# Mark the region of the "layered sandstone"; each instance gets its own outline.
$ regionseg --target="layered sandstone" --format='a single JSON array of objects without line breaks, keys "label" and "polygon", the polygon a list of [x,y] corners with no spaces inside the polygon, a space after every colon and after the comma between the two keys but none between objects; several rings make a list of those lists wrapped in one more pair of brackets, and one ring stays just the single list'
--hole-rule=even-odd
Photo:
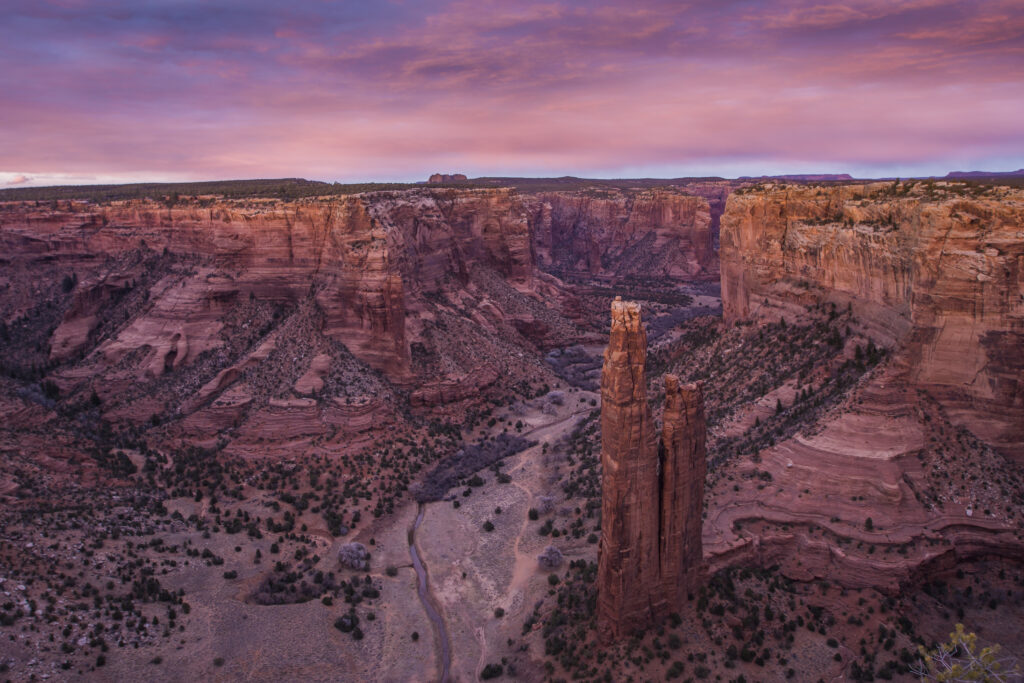
[{"label": "layered sandstone", "polygon": [[910,381],[942,401],[955,423],[964,425],[1008,455],[1024,457],[1024,192],[1012,189],[969,190],[964,185],[875,183],[824,187],[769,185],[732,194],[722,219],[721,272],[723,306],[727,320],[758,318],[776,320],[782,315],[797,315],[809,305],[828,300],[852,308],[866,331],[879,342],[898,347]]},{"label": "layered sandstone", "polygon": [[611,307],[611,331],[602,372],[602,531],[598,575],[598,625],[603,640],[617,638],[653,624],[678,608],[698,583],[701,569],[701,517],[705,463],[705,432],[701,392],[696,385],[680,386],[675,376],[666,376],[667,395],[662,440],[658,443],[646,395],[646,333],[642,325],[639,305],[616,298]]},{"label": "layered sandstone", "polygon": [[249,455],[315,449],[327,440],[350,442],[350,435],[388,428],[409,411],[458,414],[507,391],[512,382],[551,382],[534,354],[579,341],[580,331],[570,318],[580,311],[562,282],[534,267],[527,211],[521,197],[511,190],[423,189],[291,201],[189,197],[173,203],[137,200],[98,205],[85,201],[0,204],[0,334],[12,342],[0,346],[0,367],[21,376],[43,371],[65,401],[91,406],[110,424],[157,425],[192,444]]},{"label": "layered sandstone", "polygon": [[588,276],[657,278],[684,280],[717,279],[717,271],[709,205],[707,199],[672,190],[657,190],[634,192],[592,191],[543,193],[533,196],[532,215],[534,247],[540,264],[556,272],[584,274]]},{"label": "layered sandstone", "polygon": [[410,374],[410,346],[417,332],[424,299],[464,285],[475,267],[493,268],[516,289],[530,295],[537,279],[547,296],[551,287],[534,269],[527,214],[518,198],[509,190],[434,190],[370,193],[326,200],[189,203],[173,206],[137,201],[101,206],[80,203],[59,211],[23,204],[7,205],[0,214],[0,244],[8,254],[63,263],[73,272],[83,272],[72,303],[51,341],[51,361],[63,361],[85,350],[99,320],[99,315],[140,273],[103,270],[102,259],[144,248],[199,262],[199,269],[185,279],[169,277],[150,286],[148,311],[102,345],[101,351],[113,364],[135,349],[150,348],[147,370],[154,376],[187,363],[217,346],[218,321],[227,309],[248,297],[280,303],[296,302],[313,294],[325,314],[324,334],[343,342],[359,359],[400,379]]},{"label": "layered sandstone", "polygon": [[605,352],[601,383],[602,405],[602,534],[599,552],[598,589],[598,622],[601,636],[606,639],[615,638],[650,621],[668,609],[660,590],[659,535],[656,531],[660,513],[655,492],[659,490],[655,434],[646,398],[646,334],[641,323],[639,305],[617,299],[613,302],[609,344]]},{"label": "layered sandstone", "polygon": [[855,390],[842,408],[826,414],[812,427],[733,463],[712,487],[703,541],[710,572],[729,566],[777,566],[783,575],[801,581],[825,580],[852,589],[872,588],[894,595],[940,569],[983,558],[1019,559],[1024,551],[1019,512],[1013,502],[1020,494],[1020,471],[996,453],[950,424],[942,407],[912,385],[899,361],[882,368]]}]

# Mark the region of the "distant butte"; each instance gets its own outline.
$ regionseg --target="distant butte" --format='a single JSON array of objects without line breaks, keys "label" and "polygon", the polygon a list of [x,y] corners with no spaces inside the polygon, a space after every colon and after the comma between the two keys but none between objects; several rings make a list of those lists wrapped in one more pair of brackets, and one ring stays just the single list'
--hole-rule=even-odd
[{"label": "distant butte", "polygon": [[435,173],[428,178],[428,183],[433,184],[455,183],[466,182],[468,179],[466,175],[462,174],[445,174]]}]

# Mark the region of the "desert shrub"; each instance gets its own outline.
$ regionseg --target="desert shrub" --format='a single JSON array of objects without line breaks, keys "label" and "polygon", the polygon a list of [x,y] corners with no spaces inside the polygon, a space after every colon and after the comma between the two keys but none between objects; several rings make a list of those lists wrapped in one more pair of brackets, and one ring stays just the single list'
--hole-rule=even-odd
[{"label": "desert shrub", "polygon": [[355,542],[350,542],[342,546],[339,551],[338,556],[339,562],[346,567],[355,570],[369,570],[370,554],[362,543]]},{"label": "desert shrub", "polygon": [[503,666],[499,664],[487,664],[482,671],[480,675],[480,679],[487,680],[497,678],[503,675],[504,671]]},{"label": "desert shrub", "polygon": [[356,629],[359,623],[359,618],[353,611],[337,618],[334,623],[335,628],[344,633],[351,633]]},{"label": "desert shrub", "polygon": [[[425,477],[421,485],[413,492],[417,502],[430,502],[441,500],[449,490],[461,480],[507,457],[535,444],[521,437],[502,434],[494,439],[464,446],[450,456],[440,461]],[[484,483],[482,479],[475,475],[469,484],[473,485],[478,481],[480,486]]]},{"label": "desert shrub", "polygon": [[545,549],[537,558],[541,568],[545,570],[552,570],[558,568],[563,563],[563,556],[560,550],[554,546],[549,545]]}]

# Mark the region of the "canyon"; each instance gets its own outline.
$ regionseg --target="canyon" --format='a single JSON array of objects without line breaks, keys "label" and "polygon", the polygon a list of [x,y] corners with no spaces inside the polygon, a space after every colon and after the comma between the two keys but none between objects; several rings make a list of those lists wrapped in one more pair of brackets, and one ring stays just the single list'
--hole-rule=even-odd
[{"label": "canyon", "polygon": [[[383,680],[464,680],[511,675],[526,680],[664,679],[717,674],[750,678],[908,677],[918,647],[943,639],[957,620],[1016,655],[1024,638],[1024,383],[1024,191],[1000,184],[749,179],[650,183],[474,180],[458,187],[427,186],[288,199],[199,193],[117,199],[76,196],[0,202],[0,591],[8,592],[0,617],[15,637],[0,647],[6,676],[86,676],[114,680],[181,672],[194,676]],[[361,545],[359,569],[338,560]]]},{"label": "canyon", "polygon": [[[776,185],[733,195],[722,221],[722,290],[724,318],[738,332],[750,324],[785,334],[788,325],[818,328],[818,348],[832,343],[843,363],[863,364],[866,349],[887,359],[855,382],[845,399],[787,438],[769,440],[735,474],[761,480],[755,490],[735,496],[719,487],[719,509],[708,515],[713,537],[704,536],[713,567],[733,563],[735,554],[752,553],[760,563],[780,563],[790,577],[829,579],[851,587],[879,587],[892,591],[943,566],[951,566],[976,556],[1019,557],[1022,550],[1017,504],[1020,453],[1022,313],[1021,262],[1022,206],[1019,191],[916,183],[824,186]],[[773,419],[765,404],[776,400],[776,412],[802,409],[801,403],[831,383],[819,367],[810,366],[769,394],[768,400],[742,409],[719,433],[749,429],[751,420]],[[871,557],[882,539],[899,557]],[[871,539],[870,553],[857,552]],[[757,532],[737,531],[753,523]],[[991,479],[978,484],[982,470]],[[887,533],[878,537],[879,519]]]},{"label": "canyon", "polygon": [[[494,383],[499,375],[530,375],[528,368],[500,373],[519,358],[509,347],[544,348],[576,338],[571,294],[534,266],[525,211],[507,190],[459,191],[433,190],[348,197],[339,201],[214,203],[173,206],[133,202],[101,207],[71,205],[55,212],[26,206],[3,214],[2,239],[10,270],[48,269],[53,279],[46,294],[57,297],[62,274],[74,273],[76,285],[64,302],[47,301],[45,314],[61,316],[47,343],[49,351],[16,357],[18,344],[11,344],[5,363],[16,368],[58,366],[51,378],[66,395],[96,390],[108,419],[140,422],[166,416],[188,416],[187,425],[206,432],[232,428],[249,416],[255,435],[273,428],[277,416],[318,432],[323,424],[360,429],[360,415],[388,415],[393,391],[409,391],[414,406],[454,401]],[[26,322],[41,314],[40,283],[5,280],[5,318],[15,341]],[[189,387],[170,396],[139,395],[136,386],[188,383]],[[331,399],[320,397],[325,384],[345,386]],[[384,390],[369,370],[381,371],[393,389]],[[282,362],[287,365],[262,378],[260,368]],[[469,344],[466,327],[485,331]]]}]

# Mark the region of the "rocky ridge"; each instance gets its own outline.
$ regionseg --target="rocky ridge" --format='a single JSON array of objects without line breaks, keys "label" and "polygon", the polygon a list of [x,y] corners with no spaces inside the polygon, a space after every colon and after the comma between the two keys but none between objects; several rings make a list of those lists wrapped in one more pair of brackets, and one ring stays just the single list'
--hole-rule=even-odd
[{"label": "rocky ridge", "polygon": [[[709,344],[720,357],[709,365],[743,363],[747,354],[803,329],[816,335],[785,351],[817,362],[787,376],[778,360],[775,379],[758,379],[763,396],[713,425],[718,448],[742,435],[752,453],[719,454],[704,539],[712,570],[737,564],[778,565],[787,576],[801,580],[831,579],[845,586],[894,592],[961,563],[980,558],[1019,558],[1023,541],[1018,518],[1024,479],[1020,470],[1021,354],[1024,343],[1021,266],[1024,255],[1024,200],[1019,191],[926,184],[880,183],[821,187],[772,184],[733,194],[722,221],[722,291],[726,333]],[[852,369],[864,373],[859,379],[843,378]]]}]

